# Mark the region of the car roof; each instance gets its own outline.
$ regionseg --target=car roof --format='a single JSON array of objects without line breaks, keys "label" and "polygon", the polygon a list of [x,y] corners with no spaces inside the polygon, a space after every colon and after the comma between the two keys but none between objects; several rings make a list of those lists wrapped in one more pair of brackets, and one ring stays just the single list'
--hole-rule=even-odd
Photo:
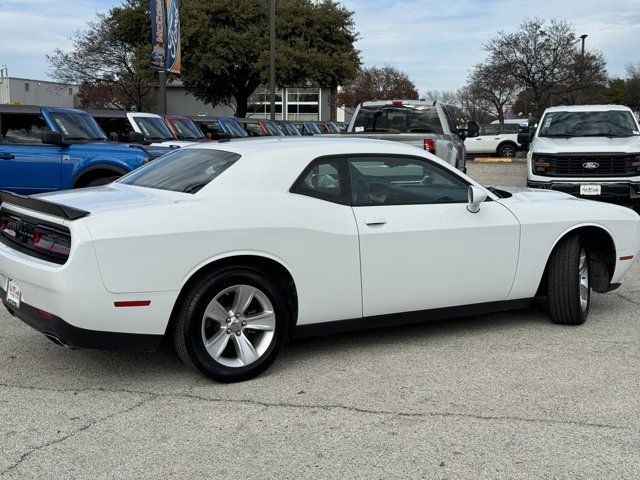
[{"label": "car roof", "polygon": [[366,107],[369,106],[391,106],[395,103],[400,102],[404,105],[422,106],[431,107],[435,107],[435,103],[431,101],[419,100],[405,100],[398,99],[394,100],[384,100],[368,101],[362,102],[362,106]]},{"label": "car roof", "polygon": [[33,114],[39,114],[42,107],[33,105],[15,105],[7,104],[5,105],[0,105],[0,113],[12,113]]},{"label": "car roof", "polygon": [[545,112],[580,112],[603,111],[627,111],[631,112],[631,109],[629,107],[622,105],[574,105],[560,106],[550,107],[545,110]]},{"label": "car roof", "polygon": [[95,117],[104,118],[102,117],[113,118],[125,118],[127,114],[127,111],[108,109],[91,109],[86,112]]}]

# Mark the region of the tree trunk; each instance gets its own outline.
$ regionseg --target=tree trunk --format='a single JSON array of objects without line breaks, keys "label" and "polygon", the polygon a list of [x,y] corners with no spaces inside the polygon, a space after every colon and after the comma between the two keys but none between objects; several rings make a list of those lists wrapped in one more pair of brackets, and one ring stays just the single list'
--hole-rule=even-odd
[{"label": "tree trunk", "polygon": [[236,118],[245,118],[247,113],[248,101],[248,96],[244,95],[236,94],[234,98],[236,102]]}]

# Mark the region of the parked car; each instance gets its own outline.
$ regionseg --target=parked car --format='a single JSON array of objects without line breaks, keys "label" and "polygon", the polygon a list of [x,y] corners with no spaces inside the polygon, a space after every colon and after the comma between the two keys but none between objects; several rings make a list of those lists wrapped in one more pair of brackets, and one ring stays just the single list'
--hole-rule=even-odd
[{"label": "parked car", "polygon": [[192,119],[186,116],[172,115],[164,115],[164,119],[172,133],[177,139],[190,141],[199,142],[208,140],[204,134]]},{"label": "parked car", "polygon": [[583,323],[589,314],[590,291],[605,292],[617,287],[640,247],[640,216],[628,208],[579,200],[561,192],[507,191],[484,187],[429,152],[395,142],[319,137],[266,139],[209,143],[178,149],[106,187],[28,197],[1,193],[0,226],[0,297],[9,311],[59,344],[81,347],[154,350],[168,334],[182,360],[207,377],[228,382],[251,378],[270,366],[288,337],[379,327],[528,306],[534,297],[545,295],[553,322],[574,325]]},{"label": "parked car", "polygon": [[243,118],[237,118],[236,120],[247,133],[250,137],[261,136],[285,136],[284,132],[280,129],[275,121],[265,119]]},{"label": "parked car", "polygon": [[226,117],[193,116],[192,119],[207,138],[214,140],[248,137],[248,133],[242,128],[235,118]]},{"label": "parked car", "polygon": [[28,106],[0,105],[0,190],[6,190],[22,194],[28,194],[105,184],[142,165],[153,156],[141,146],[110,142],[92,117],[82,110]]},{"label": "parked car", "polygon": [[94,118],[112,140],[125,141],[144,144],[151,147],[156,155],[166,153],[171,149],[194,144],[190,141],[178,140],[171,131],[161,116],[152,113],[128,112],[117,110],[88,110],[87,112]]},{"label": "parked car", "polygon": [[322,134],[322,132],[318,126],[312,121],[291,121],[294,125],[301,133],[301,134],[305,136],[318,135]]},{"label": "parked car", "polygon": [[285,135],[290,136],[301,136],[301,132],[297,129],[293,122],[284,120],[279,120],[281,121],[276,121],[276,123],[280,128]]},{"label": "parked car", "polygon": [[535,133],[527,156],[528,166],[527,185],[531,187],[558,190],[589,199],[611,201],[640,207],[640,127],[630,108],[617,105],[581,105],[577,106],[559,106],[546,109]]},{"label": "parked car", "polygon": [[442,105],[436,102],[430,102],[415,100],[395,100],[391,101],[370,101],[362,103],[357,107],[347,130],[348,134],[360,137],[371,138],[401,142],[430,152],[462,171],[466,171],[466,153],[464,141],[467,137],[476,137],[479,128],[476,122],[469,122],[468,129],[460,129],[449,111]]},{"label": "parked car", "polygon": [[482,125],[480,127],[478,136],[472,138],[468,138],[464,141],[467,154],[472,154],[495,155],[499,157],[504,157],[513,158],[522,147],[518,142],[519,125],[514,123],[505,123],[502,127],[498,124]]},{"label": "parked car", "polygon": [[333,122],[329,121],[316,121],[318,122],[314,122],[318,127],[321,132],[321,133],[328,134],[340,134],[341,132],[337,125]]}]

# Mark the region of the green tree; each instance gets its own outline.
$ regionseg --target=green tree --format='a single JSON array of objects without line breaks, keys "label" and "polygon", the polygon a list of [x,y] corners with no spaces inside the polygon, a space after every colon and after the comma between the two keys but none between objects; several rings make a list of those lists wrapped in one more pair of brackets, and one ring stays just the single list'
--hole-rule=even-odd
[{"label": "green tree", "polygon": [[[235,100],[236,114],[240,117],[246,115],[248,99],[258,86],[268,83],[269,65],[269,13],[268,0],[182,0],[181,27],[183,72],[181,76],[187,90],[203,101],[213,104]],[[311,83],[334,88],[355,78],[360,64],[359,53],[354,46],[357,36],[354,28],[353,13],[332,0],[277,0],[276,5],[277,14],[276,37],[276,81],[278,85],[303,85]]]},{"label": "green tree", "polygon": [[617,104],[625,104],[627,95],[627,87],[625,79],[618,78],[610,79],[609,83],[605,91],[603,96],[606,103]]}]

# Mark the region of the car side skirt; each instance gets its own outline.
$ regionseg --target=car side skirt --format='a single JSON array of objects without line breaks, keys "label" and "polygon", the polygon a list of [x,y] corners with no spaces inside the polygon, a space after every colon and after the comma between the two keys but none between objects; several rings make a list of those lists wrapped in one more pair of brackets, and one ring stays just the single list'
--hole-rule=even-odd
[{"label": "car side skirt", "polygon": [[353,331],[380,328],[398,325],[403,325],[419,323],[435,320],[476,315],[518,309],[527,309],[531,304],[532,298],[499,301],[423,310],[366,317],[329,322],[301,325],[297,325],[292,334],[293,339]]}]

